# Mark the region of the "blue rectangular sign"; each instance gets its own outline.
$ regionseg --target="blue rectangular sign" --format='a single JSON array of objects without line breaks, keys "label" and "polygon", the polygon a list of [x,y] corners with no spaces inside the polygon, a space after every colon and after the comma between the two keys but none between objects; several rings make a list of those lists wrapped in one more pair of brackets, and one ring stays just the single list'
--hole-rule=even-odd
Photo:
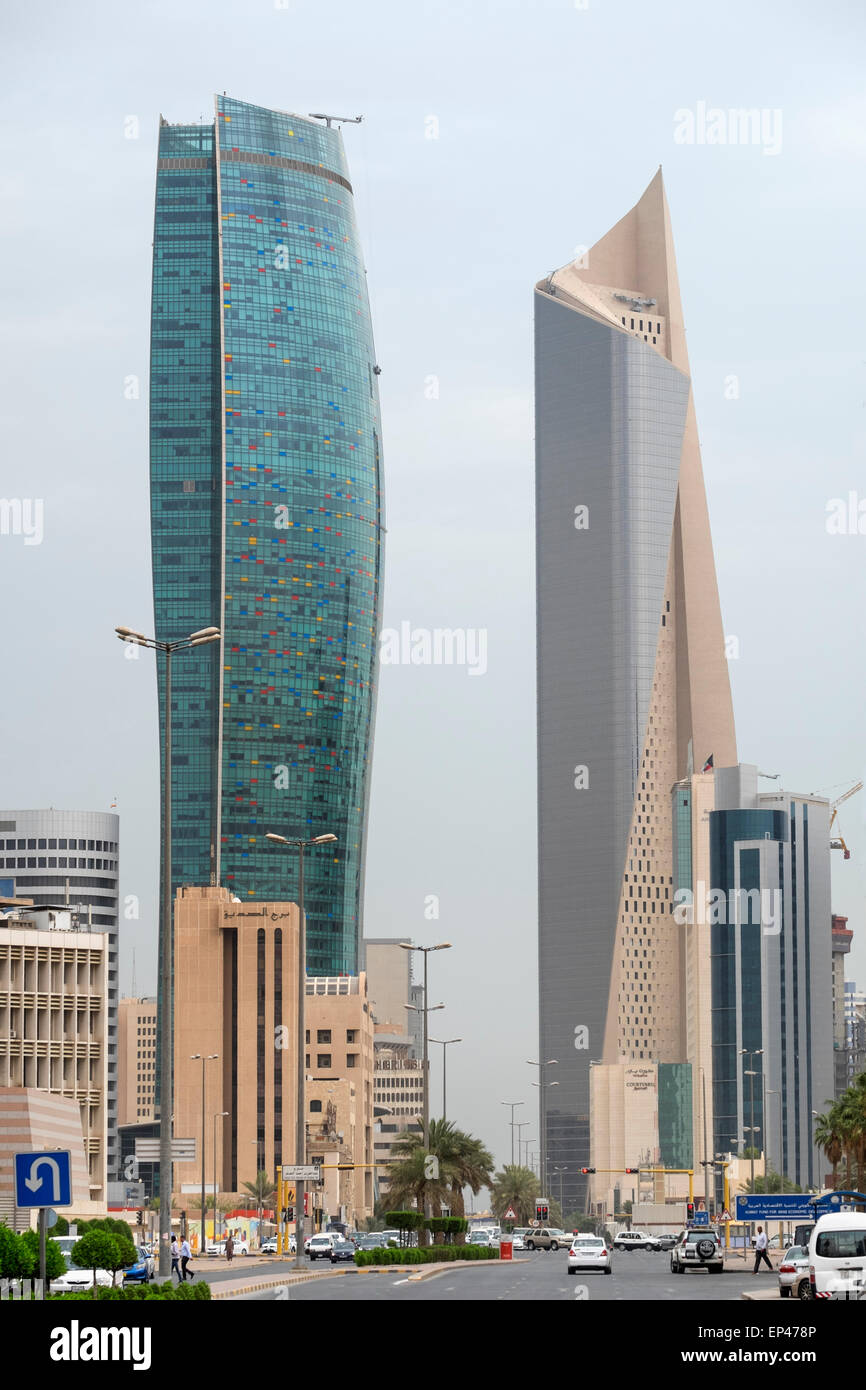
[{"label": "blue rectangular sign", "polygon": [[692,1224],[694,1226],[709,1226],[709,1212],[705,1211],[697,1211],[694,1216]]},{"label": "blue rectangular sign", "polygon": [[814,1220],[815,1209],[811,1195],[807,1193],[737,1195],[736,1200],[736,1212],[737,1220],[744,1221],[799,1219],[804,1220]]},{"label": "blue rectangular sign", "polygon": [[15,1170],[16,1204],[20,1207],[59,1207],[72,1205],[71,1151],[56,1150],[48,1152],[15,1153]]}]

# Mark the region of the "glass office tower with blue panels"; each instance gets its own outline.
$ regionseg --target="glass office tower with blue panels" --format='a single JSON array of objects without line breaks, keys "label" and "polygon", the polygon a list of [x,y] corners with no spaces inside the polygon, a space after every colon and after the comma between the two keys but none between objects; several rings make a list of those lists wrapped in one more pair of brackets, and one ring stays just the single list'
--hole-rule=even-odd
[{"label": "glass office tower with blue panels", "polygon": [[219,96],[213,125],[160,125],[154,239],[151,352],[151,487],[155,625],[159,639],[176,639],[209,625],[221,627],[223,642],[182,653],[173,664],[173,885],[218,881],[246,902],[296,898],[297,856],[264,840],[269,830],[297,839],[331,831],[338,844],[307,855],[305,889],[310,973],[334,975],[358,970],[365,844],[375,703],[383,534],[378,376],[362,254],[340,130]]}]

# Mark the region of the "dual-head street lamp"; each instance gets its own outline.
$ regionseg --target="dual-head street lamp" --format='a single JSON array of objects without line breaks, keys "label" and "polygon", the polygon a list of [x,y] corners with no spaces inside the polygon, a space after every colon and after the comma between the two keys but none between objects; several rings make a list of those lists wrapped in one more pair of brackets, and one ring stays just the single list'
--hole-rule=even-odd
[{"label": "dual-head street lamp", "polygon": [[192,1054],[190,1060],[202,1060],[202,1081],[201,1085],[202,1099],[202,1125],[201,1186],[201,1230],[200,1255],[204,1254],[206,1239],[205,1235],[207,1206],[206,1187],[206,1128],[206,1103],[205,1099],[206,1085],[205,1067],[208,1060],[218,1060],[219,1054]]},{"label": "dual-head street lamp", "polygon": [[542,1195],[548,1195],[546,1186],[547,1178],[547,1155],[546,1114],[545,1093],[547,1086],[559,1083],[541,1083],[541,1068],[550,1065],[558,1065],[558,1059],[537,1060],[527,1059],[527,1064],[539,1068],[539,1082],[534,1084],[540,1087],[540,1181],[543,1191]]},{"label": "dual-head street lamp", "polygon": [[428,1054],[428,1015],[430,1011],[445,1008],[443,1003],[428,1007],[427,957],[430,952],[451,948],[451,942],[443,942],[427,947],[414,945],[408,942],[399,942],[400,947],[408,951],[416,950],[423,953],[424,965],[423,993],[424,997],[423,1009],[413,1005],[406,1005],[408,1009],[423,1013],[423,1128],[424,1150],[427,1151],[429,1146],[429,1077]]},{"label": "dual-head street lamp", "polygon": [[463,1038],[454,1038],[446,1040],[431,1038],[428,1040],[435,1044],[443,1046],[443,1121],[447,1119],[447,1072],[446,1068],[447,1046],[463,1042]]},{"label": "dual-head street lamp", "polygon": [[171,722],[172,695],[171,688],[172,657],[175,652],[192,649],[221,640],[221,633],[217,627],[207,627],[174,642],[157,640],[127,627],[116,627],[115,632],[121,641],[162,653],[165,659],[165,692],[163,770],[163,885],[160,978],[158,1012],[159,1020],[160,1156],[159,1265],[158,1270],[160,1277],[170,1277],[171,1201],[173,1182],[172,1141],[173,1084],[173,1036],[172,1029],[173,947],[171,822],[172,763]]},{"label": "dual-head street lamp", "polygon": [[[306,1068],[305,1063],[306,936],[304,898],[304,848],[334,844],[338,837],[330,832],[306,839],[286,837],[269,831],[265,837],[269,841],[298,851],[298,893],[299,927],[298,933],[297,1068],[296,1163],[300,1166],[306,1165],[306,1109],[305,1098]],[[295,1268],[304,1269],[304,1240],[305,1224],[304,1201],[304,1181],[299,1179],[296,1183],[296,1245]]]}]

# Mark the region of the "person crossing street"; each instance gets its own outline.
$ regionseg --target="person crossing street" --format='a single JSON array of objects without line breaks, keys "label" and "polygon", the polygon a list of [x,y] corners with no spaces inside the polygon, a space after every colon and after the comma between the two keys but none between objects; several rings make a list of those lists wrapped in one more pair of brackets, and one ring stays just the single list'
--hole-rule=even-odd
[{"label": "person crossing street", "polygon": [[768,1240],[762,1226],[758,1226],[755,1244],[756,1256],[753,1274],[758,1274],[762,1259],[766,1264],[772,1273],[773,1267],[767,1252]]}]

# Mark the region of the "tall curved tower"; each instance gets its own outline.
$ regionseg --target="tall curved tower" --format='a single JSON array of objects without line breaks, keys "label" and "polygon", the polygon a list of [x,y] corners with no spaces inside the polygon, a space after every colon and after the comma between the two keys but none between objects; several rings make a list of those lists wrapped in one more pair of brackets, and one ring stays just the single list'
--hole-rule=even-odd
[{"label": "tall curved tower", "polygon": [[152,542],[156,633],[171,640],[212,624],[222,628],[223,642],[183,653],[173,664],[173,885],[218,882],[247,902],[296,898],[296,857],[265,842],[267,830],[299,838],[332,831],[337,846],[306,856],[307,968],[316,975],[355,972],[358,966],[381,589],[383,524],[378,386],[370,311],[352,190],[339,130],[312,120],[218,96],[213,125],[160,125],[154,237],[150,406]]},{"label": "tall curved tower", "polygon": [[567,1166],[567,1210],[582,1206],[586,1191],[579,1167],[589,1165],[590,1068],[593,1062],[674,1063],[685,1061],[682,934],[673,921],[672,785],[712,759],[717,767],[736,764],[734,720],[669,213],[660,170],[634,208],[580,259],[539,282],[535,289],[536,411],[540,1060],[557,1059],[556,1083],[542,1111],[546,1163]]}]

